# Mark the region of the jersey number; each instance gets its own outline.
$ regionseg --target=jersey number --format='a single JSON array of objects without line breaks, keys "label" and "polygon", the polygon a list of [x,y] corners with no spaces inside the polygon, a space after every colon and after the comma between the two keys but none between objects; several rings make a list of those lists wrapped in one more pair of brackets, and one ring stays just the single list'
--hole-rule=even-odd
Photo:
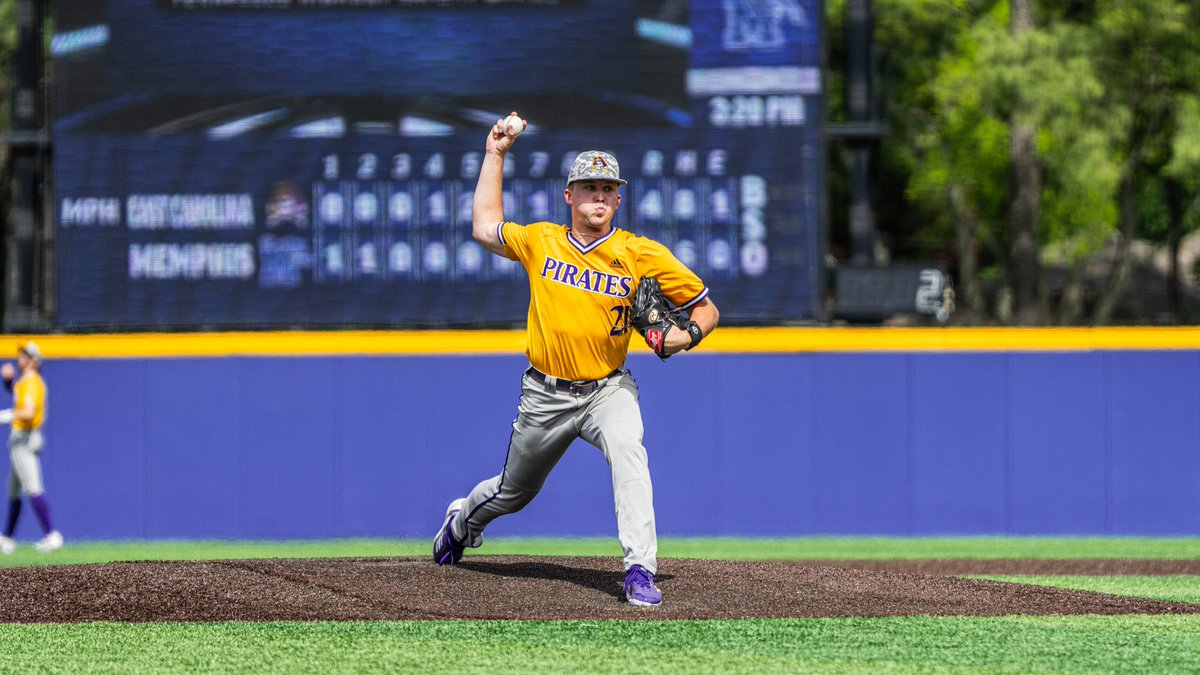
[{"label": "jersey number", "polygon": [[629,315],[631,308],[629,305],[619,305],[610,309],[616,316],[613,327],[610,331],[610,335],[617,336],[624,334],[629,329]]}]

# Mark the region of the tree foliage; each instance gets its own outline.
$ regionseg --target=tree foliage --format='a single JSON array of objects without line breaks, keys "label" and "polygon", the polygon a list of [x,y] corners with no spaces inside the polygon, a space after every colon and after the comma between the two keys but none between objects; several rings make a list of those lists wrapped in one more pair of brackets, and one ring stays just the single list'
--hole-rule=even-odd
[{"label": "tree foliage", "polygon": [[[1042,262],[1055,272],[1052,285],[1043,279],[1043,320],[1069,323],[1118,321],[1116,305],[1130,282],[1135,242],[1176,244],[1183,230],[1195,228],[1200,216],[1200,14],[1200,0],[1039,0],[1034,29],[1015,34],[1009,30],[1009,0],[878,0],[873,4],[882,113],[889,132],[880,145],[879,228],[900,256],[943,257],[954,267],[969,321],[1007,321],[1001,301],[1013,280],[1007,277],[1013,188],[1009,173],[1009,141],[1015,122],[1036,128],[1036,151],[1040,174],[1037,237]],[[830,26],[834,26],[840,2],[830,2]]]},{"label": "tree foliage", "polygon": [[0,0],[0,67],[0,104],[0,130],[7,130],[9,126],[8,90],[12,75],[11,70],[12,56],[16,44],[17,36],[15,9],[15,0]]}]

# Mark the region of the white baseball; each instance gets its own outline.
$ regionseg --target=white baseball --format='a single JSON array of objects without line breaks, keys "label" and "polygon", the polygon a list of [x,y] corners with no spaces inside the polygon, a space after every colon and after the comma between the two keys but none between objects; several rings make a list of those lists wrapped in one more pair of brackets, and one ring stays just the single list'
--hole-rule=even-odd
[{"label": "white baseball", "polygon": [[525,128],[525,123],[518,115],[510,115],[503,121],[503,130],[506,135],[514,138],[523,132]]}]

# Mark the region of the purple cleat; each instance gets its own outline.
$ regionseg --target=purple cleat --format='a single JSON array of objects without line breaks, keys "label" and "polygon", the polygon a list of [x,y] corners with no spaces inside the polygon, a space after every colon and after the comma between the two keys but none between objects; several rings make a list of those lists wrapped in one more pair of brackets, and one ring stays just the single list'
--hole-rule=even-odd
[{"label": "purple cleat", "polygon": [[439,565],[454,565],[461,559],[464,549],[464,545],[456,541],[452,533],[451,522],[464,505],[466,500],[460,497],[449,504],[443,523],[433,542],[433,559]]},{"label": "purple cleat", "polygon": [[624,592],[626,599],[630,604],[643,607],[658,607],[662,601],[662,593],[654,584],[655,580],[652,574],[639,565],[633,565],[626,573],[624,585]]}]

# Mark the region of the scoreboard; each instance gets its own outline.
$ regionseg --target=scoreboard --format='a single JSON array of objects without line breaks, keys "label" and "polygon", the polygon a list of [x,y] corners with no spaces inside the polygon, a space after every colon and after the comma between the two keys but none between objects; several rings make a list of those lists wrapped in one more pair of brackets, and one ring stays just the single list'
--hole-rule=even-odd
[{"label": "scoreboard", "polygon": [[[514,108],[531,123],[505,159],[505,218],[519,222],[570,222],[563,194],[569,163],[582,150],[601,149],[615,153],[627,181],[614,225],[661,242],[707,282],[727,324],[812,320],[819,310],[824,247],[820,3],[815,0],[693,0],[689,3],[613,0],[448,2],[336,0],[108,0],[96,3],[60,3],[54,50],[58,82],[54,157],[57,323],[62,328],[261,327],[338,325],[436,327],[519,325],[524,321],[529,291],[520,265],[484,251],[471,237],[472,198],[487,129]],[[495,35],[509,36],[497,51]]]},{"label": "scoreboard", "polygon": [[[312,183],[314,280],[325,282],[365,279],[509,279],[524,272],[515,262],[499,257],[485,261],[482,248],[471,240],[472,194],[482,155],[478,150],[450,156],[438,151],[422,158],[403,151],[382,159],[372,152],[346,158],[334,153],[322,158],[322,172]],[[727,168],[727,149],[716,148],[705,152],[706,173],[699,172],[700,151],[675,147],[670,154],[679,177],[663,175],[665,152],[653,148],[639,151],[643,171],[634,175],[624,194],[640,234],[667,244],[683,262],[696,271],[723,277],[743,272],[756,277],[766,269],[763,220],[749,216],[766,205],[766,184],[761,175],[732,176]],[[539,150],[523,155],[515,150],[506,160],[505,201],[508,216],[521,222],[548,221],[563,216],[563,170],[576,157],[573,151],[552,157],[550,152]],[[744,260],[737,260],[739,225],[744,225]],[[461,166],[452,179],[446,177],[445,164],[449,161]],[[639,157],[625,159],[636,167]],[[300,202],[285,189],[286,198]]]}]

